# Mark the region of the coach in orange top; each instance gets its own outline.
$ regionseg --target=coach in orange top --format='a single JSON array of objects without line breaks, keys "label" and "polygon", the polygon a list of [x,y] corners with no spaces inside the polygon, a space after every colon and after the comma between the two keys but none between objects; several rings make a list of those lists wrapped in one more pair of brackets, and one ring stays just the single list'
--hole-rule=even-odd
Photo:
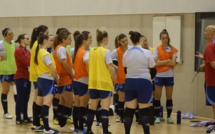
[{"label": "coach in orange top", "polygon": [[166,95],[167,101],[166,99],[167,117],[167,123],[173,124],[173,121],[171,117],[172,107],[173,105],[172,96],[174,81],[174,77],[173,70],[176,63],[177,54],[178,50],[171,45],[170,44],[170,40],[169,35],[166,29],[164,29],[160,34],[160,39],[162,43],[162,44],[157,47],[154,52],[154,56],[156,64],[156,69],[157,73],[154,81],[155,83],[155,98],[154,102],[155,114],[156,118],[155,123],[160,123],[159,110],[161,105],[160,102],[162,91],[162,87],[165,86],[166,91]]},{"label": "coach in orange top", "polygon": [[66,46],[70,44],[71,44],[71,33],[67,30],[61,30],[58,35],[55,36],[54,41],[54,59],[56,63],[56,66],[57,72],[60,78],[58,85],[59,89],[60,97],[60,99],[58,107],[58,114],[59,124],[61,127],[65,126],[67,119],[71,114],[72,102],[73,102],[72,85],[73,74],[72,73],[72,64],[71,59],[67,51],[66,50]]}]

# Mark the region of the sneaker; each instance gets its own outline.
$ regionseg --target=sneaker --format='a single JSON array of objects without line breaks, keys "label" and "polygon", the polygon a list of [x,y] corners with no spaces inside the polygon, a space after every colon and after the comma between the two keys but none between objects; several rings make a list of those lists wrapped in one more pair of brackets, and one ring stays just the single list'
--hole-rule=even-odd
[{"label": "sneaker", "polygon": [[53,121],[54,126],[55,125],[59,125],[59,122],[57,118],[56,117]]},{"label": "sneaker", "polygon": [[37,126],[33,125],[31,127],[32,130],[35,130],[35,127]]},{"label": "sneaker", "polygon": [[11,115],[8,113],[7,113],[2,116],[6,119],[12,119],[13,118],[12,115]]},{"label": "sneaker", "polygon": [[209,125],[207,128],[206,133],[211,133],[214,129],[215,126],[213,125]]},{"label": "sneaker", "polygon": [[23,120],[17,120],[16,123],[18,125],[24,124]]},{"label": "sneaker", "polygon": [[169,124],[173,124],[174,123],[171,117],[170,117],[168,118],[167,119],[167,123]]},{"label": "sneaker", "polygon": [[72,124],[73,122],[73,120],[71,116],[69,116],[67,120],[67,124],[68,123]]},{"label": "sneaker", "polygon": [[33,123],[33,121],[29,118],[26,120],[24,120],[24,123]]},{"label": "sneaker", "polygon": [[35,127],[34,131],[37,132],[43,132],[44,128],[43,126],[35,126]]},{"label": "sneaker", "polygon": [[79,130],[78,129],[74,129],[73,132],[73,134],[79,134]]},{"label": "sneaker", "polygon": [[48,131],[44,129],[43,132],[43,134],[58,134],[58,132],[60,131],[56,130],[50,128]]},{"label": "sneaker", "polygon": [[115,122],[120,122],[120,118],[119,115],[116,115],[115,120]]},{"label": "sneaker", "polygon": [[100,126],[100,122],[97,122],[96,127],[99,127]]},{"label": "sneaker", "polygon": [[161,123],[160,122],[160,117],[156,117],[155,122],[157,124]]},{"label": "sneaker", "polygon": [[78,134],[86,134],[87,132],[85,129],[83,130],[79,130]]}]

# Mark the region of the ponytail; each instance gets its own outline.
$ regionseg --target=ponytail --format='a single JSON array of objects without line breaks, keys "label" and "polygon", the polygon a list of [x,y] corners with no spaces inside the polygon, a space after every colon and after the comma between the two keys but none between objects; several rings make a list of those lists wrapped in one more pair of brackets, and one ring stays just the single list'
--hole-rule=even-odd
[{"label": "ponytail", "polygon": [[160,33],[160,39],[162,35],[165,34],[168,36],[168,40],[167,44],[169,47],[173,47],[170,45],[170,39],[169,34],[166,29],[163,29]]},{"label": "ponytail", "polygon": [[38,57],[37,59],[40,47],[40,45],[43,46],[41,45],[45,45],[43,44],[44,40],[48,40],[50,38],[48,37],[50,36],[46,35],[43,34],[39,36],[38,43],[36,49],[34,60],[35,64],[39,65],[38,64]]},{"label": "ponytail", "polygon": [[82,46],[84,38],[84,35],[82,34],[78,31],[77,31],[73,34],[75,42],[75,47],[73,59],[73,64],[75,62],[75,58],[78,51],[81,46]]}]

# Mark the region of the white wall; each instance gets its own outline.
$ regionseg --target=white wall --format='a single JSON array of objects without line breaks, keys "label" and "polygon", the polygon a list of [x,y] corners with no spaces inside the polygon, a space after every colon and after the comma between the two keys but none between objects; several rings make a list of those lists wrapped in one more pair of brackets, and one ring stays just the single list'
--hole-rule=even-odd
[{"label": "white wall", "polygon": [[214,11],[214,0],[0,0],[0,17],[6,17],[29,16],[65,16],[88,15],[103,15],[126,14],[153,14],[168,13],[166,14],[173,13],[188,13],[201,12]]}]

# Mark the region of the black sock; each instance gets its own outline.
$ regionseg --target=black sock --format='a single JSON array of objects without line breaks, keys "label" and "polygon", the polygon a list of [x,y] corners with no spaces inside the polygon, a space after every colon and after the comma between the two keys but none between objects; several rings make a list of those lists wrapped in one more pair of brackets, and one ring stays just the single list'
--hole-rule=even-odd
[{"label": "black sock", "polygon": [[3,94],[2,92],[1,96],[1,100],[4,112],[4,114],[8,113],[8,105],[7,98],[7,94]]},{"label": "black sock", "polygon": [[84,126],[83,126],[86,116],[86,108],[84,107],[79,107],[79,111],[78,116],[79,114],[78,118],[79,122],[79,128],[80,130],[84,130]]},{"label": "black sock", "polygon": [[35,103],[35,108],[34,106],[35,110],[34,108],[35,116],[33,118],[35,125],[36,126],[41,126],[40,121],[40,119],[41,115],[40,117],[41,113],[42,106],[40,106],[36,104]]},{"label": "black sock", "polygon": [[49,124],[48,120],[49,122],[48,118],[49,120],[49,106],[45,105],[44,106],[43,104],[41,113],[44,126],[44,127],[46,130],[46,131],[50,130]]},{"label": "black sock", "polygon": [[154,125],[154,107],[152,105],[150,108],[149,106],[149,110],[150,112],[149,111],[150,117],[150,125]]},{"label": "black sock", "polygon": [[142,108],[144,109],[139,109],[140,116],[140,120],[144,131],[144,134],[150,134],[150,126],[149,128],[150,124],[150,118],[149,113],[150,111],[149,110],[151,109],[147,108]]},{"label": "black sock", "polygon": [[115,112],[118,116],[118,94],[114,94],[113,97],[115,109]]},{"label": "black sock", "polygon": [[124,103],[126,102],[120,102],[119,100],[118,105],[118,112],[121,119],[121,123],[123,121],[124,115]]},{"label": "black sock", "polygon": [[93,123],[95,112],[96,114],[96,111],[89,109],[88,110],[87,123],[87,132],[93,131],[91,129]]},{"label": "black sock", "polygon": [[168,100],[166,100],[166,104],[167,112],[167,118],[169,118],[171,116],[173,103],[172,99]]},{"label": "black sock", "polygon": [[53,117],[54,119],[58,118],[57,113],[58,113],[58,109],[59,99],[53,98]]},{"label": "black sock", "polygon": [[100,100],[96,111],[96,118],[97,122],[101,122],[101,107]]},{"label": "black sock", "polygon": [[154,105],[155,115],[157,117],[159,117],[160,107],[161,105],[160,100],[154,100],[153,105]]},{"label": "black sock", "polygon": [[131,109],[126,107],[125,113],[124,126],[125,130],[125,134],[130,134],[131,125],[132,125],[133,118],[135,111],[135,109]]},{"label": "black sock", "polygon": [[136,121],[139,121],[139,108],[137,107],[135,111]]},{"label": "black sock", "polygon": [[14,100],[16,104],[17,95],[14,94]]},{"label": "black sock", "polygon": [[62,116],[63,105],[58,104],[60,105],[58,105],[58,109],[57,113],[59,125],[61,124]]},{"label": "black sock", "polygon": [[79,129],[79,124],[78,126],[79,122],[78,124],[79,120],[78,122],[78,116],[76,115],[79,115],[78,110],[79,112],[79,107],[74,106],[73,109],[73,115],[72,113],[73,117],[73,121],[74,127],[75,129]]},{"label": "black sock", "polygon": [[104,109],[101,109],[101,121],[103,130],[103,134],[108,134],[108,129],[109,119],[108,115],[109,117],[109,111]]},{"label": "black sock", "polygon": [[[35,110],[36,102],[33,102],[32,109],[33,116],[34,118],[36,115],[35,114]],[[35,125],[35,121],[33,117],[33,124],[34,125]]]},{"label": "black sock", "polygon": [[65,126],[68,118],[71,114],[71,108],[67,107],[64,106],[62,111],[61,122],[60,126],[63,127]]}]

